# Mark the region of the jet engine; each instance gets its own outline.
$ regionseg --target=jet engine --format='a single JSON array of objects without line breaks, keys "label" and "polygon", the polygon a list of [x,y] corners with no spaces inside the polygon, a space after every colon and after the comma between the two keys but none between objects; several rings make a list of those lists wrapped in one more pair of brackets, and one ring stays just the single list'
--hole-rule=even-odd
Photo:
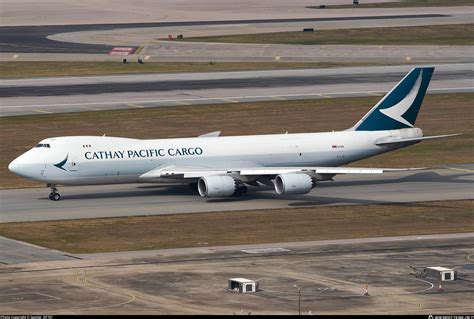
[{"label": "jet engine", "polygon": [[313,188],[316,186],[316,179],[315,179],[308,175],[303,173],[287,173],[283,174],[277,175],[274,181],[275,191],[276,189],[277,194],[282,195],[305,194],[309,192]]},{"label": "jet engine", "polygon": [[235,193],[238,188],[238,184],[236,180],[229,176],[207,176],[201,177],[198,181],[198,188],[199,194],[203,197],[230,197]]}]

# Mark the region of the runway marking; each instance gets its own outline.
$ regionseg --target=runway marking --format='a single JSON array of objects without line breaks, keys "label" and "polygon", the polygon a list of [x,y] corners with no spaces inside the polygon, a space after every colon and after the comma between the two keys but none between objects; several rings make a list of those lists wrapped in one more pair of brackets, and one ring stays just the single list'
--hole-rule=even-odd
[{"label": "runway marking", "polygon": [[240,101],[228,98],[218,98],[221,100],[227,101],[233,103],[240,103]]},{"label": "runway marking", "polygon": [[328,95],[325,93],[318,93],[320,94],[316,94],[318,95],[325,98],[333,98],[333,97]]},{"label": "runway marking", "polygon": [[367,93],[370,95],[378,96],[382,96],[383,94],[378,93],[369,91]]},{"label": "runway marking", "polygon": [[185,105],[192,105],[191,103],[185,102],[181,100],[170,100],[178,104]]},{"label": "runway marking", "polygon": [[[19,292],[21,293],[7,294],[0,295],[0,304],[8,304],[26,302],[36,302],[40,301],[57,300],[61,300],[62,298],[49,295],[43,293],[35,292]],[[34,295],[40,295],[46,297],[46,298],[39,299],[31,298],[27,298],[25,299],[21,297],[19,298],[12,298],[12,300],[21,299],[23,300],[13,301],[3,301],[1,300],[5,300],[9,297],[16,296],[23,296]]]},{"label": "runway marking", "polygon": [[474,170],[465,169],[457,168],[450,167],[446,167],[446,169],[457,171],[465,172],[474,173]]},{"label": "runway marking", "polygon": [[144,45],[140,45],[135,51],[134,54],[138,54],[144,49]]},{"label": "runway marking", "polygon": [[39,109],[31,109],[34,111],[39,113],[52,114],[53,112],[43,110]]},{"label": "runway marking", "polygon": [[128,106],[138,108],[144,108],[144,106],[130,103],[126,105]]},{"label": "runway marking", "polygon": [[83,284],[86,286],[91,286],[102,289],[106,291],[112,292],[120,294],[126,294],[130,299],[124,302],[119,303],[101,307],[93,306],[87,308],[106,308],[119,306],[127,304],[132,302],[136,300],[136,296],[132,293],[124,292],[97,284],[96,283],[92,283],[86,279],[86,271],[80,269],[76,269],[75,272],[76,277],[76,281],[81,284],[81,279],[83,280]]},{"label": "runway marking", "polygon": [[[434,286],[434,284],[426,280],[421,279],[417,278],[408,277],[400,276],[391,276],[394,277],[398,277],[408,279],[415,280],[430,284],[431,286],[427,288],[415,291],[403,293],[400,293],[400,295],[405,295],[419,293],[427,291],[433,288]],[[390,295],[392,294],[388,294],[386,295]]]},{"label": "runway marking", "polygon": [[278,248],[264,248],[246,249],[240,251],[251,254],[269,253],[282,252],[289,252],[290,250],[284,248],[280,248],[276,247]]},{"label": "runway marking", "polygon": [[271,98],[279,100],[282,100],[287,101],[288,99],[282,97],[276,96],[271,96]]},{"label": "runway marking", "polygon": [[97,111],[102,111],[102,109],[91,107],[87,106],[83,106],[83,108],[90,110]]}]

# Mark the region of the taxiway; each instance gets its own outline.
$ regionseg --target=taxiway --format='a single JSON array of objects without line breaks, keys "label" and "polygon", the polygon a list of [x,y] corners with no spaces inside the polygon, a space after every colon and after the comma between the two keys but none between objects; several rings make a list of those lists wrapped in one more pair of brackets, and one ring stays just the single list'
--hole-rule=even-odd
[{"label": "taxiway", "polygon": [[[108,110],[117,109],[209,104],[282,100],[307,99],[334,97],[381,96],[403,77],[414,66],[408,65],[397,66],[286,70],[194,73],[185,75],[180,73],[74,77],[62,77],[2,80],[0,84],[0,116],[6,116],[36,114]],[[428,93],[455,93],[472,92],[474,88],[472,84],[473,71],[471,63],[433,64],[436,68]]]},{"label": "taxiway", "polygon": [[201,198],[196,191],[189,189],[187,185],[173,185],[135,184],[70,187],[60,187],[62,201],[54,202],[48,199],[49,189],[41,188],[1,190],[0,223],[11,222],[109,217],[150,215],[243,210],[279,208],[292,208],[329,205],[346,205],[443,200],[474,199],[474,172],[472,163],[465,165],[454,165],[449,169],[444,168],[421,171],[395,172],[372,176],[336,176],[335,182],[322,182],[308,194],[292,196],[278,196],[271,187],[251,188],[246,196],[240,197],[213,199]]}]

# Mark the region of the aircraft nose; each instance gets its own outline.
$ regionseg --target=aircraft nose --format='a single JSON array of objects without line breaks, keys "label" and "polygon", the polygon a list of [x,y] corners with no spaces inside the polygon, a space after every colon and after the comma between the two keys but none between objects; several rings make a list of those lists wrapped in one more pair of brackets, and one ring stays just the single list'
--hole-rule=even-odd
[{"label": "aircraft nose", "polygon": [[18,158],[14,160],[8,165],[9,172],[10,170],[13,173],[18,174],[19,166],[20,166]]}]

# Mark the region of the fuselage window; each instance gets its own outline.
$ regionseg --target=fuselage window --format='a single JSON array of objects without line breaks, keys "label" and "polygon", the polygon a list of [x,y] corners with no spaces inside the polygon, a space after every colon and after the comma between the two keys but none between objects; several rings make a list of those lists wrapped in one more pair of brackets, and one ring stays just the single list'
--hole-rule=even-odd
[{"label": "fuselage window", "polygon": [[50,148],[50,144],[38,144],[34,147],[37,148],[41,147]]}]

